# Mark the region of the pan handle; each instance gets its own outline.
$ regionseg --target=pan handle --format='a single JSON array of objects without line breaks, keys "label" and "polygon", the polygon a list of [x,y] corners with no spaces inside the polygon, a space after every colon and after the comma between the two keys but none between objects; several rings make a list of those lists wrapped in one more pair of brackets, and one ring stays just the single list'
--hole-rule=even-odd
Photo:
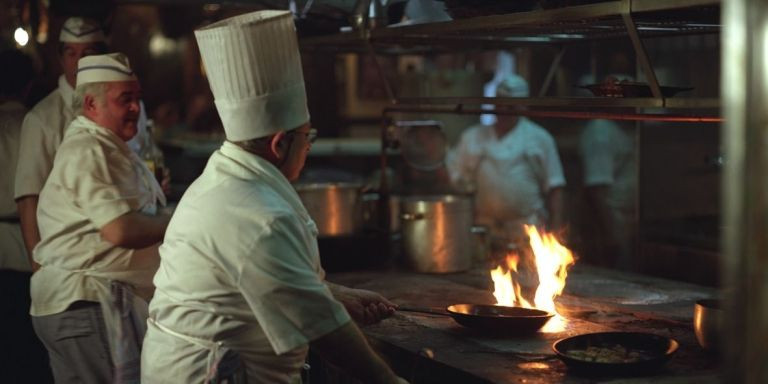
[{"label": "pan handle", "polygon": [[397,311],[421,313],[442,316],[452,316],[442,308],[423,307],[402,305],[398,305]]}]

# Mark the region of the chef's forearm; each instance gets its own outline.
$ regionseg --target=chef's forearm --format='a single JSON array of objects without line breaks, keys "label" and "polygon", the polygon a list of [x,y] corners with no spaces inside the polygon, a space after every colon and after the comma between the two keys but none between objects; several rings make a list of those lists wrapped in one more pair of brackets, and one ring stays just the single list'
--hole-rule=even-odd
[{"label": "chef's forearm", "polygon": [[132,249],[138,249],[147,247],[153,245],[162,241],[171,216],[162,214],[154,216],[147,215],[137,212],[129,212],[113,220],[102,227],[101,232],[103,238],[113,244],[122,247]]},{"label": "chef's forearm", "polygon": [[17,200],[17,208],[19,216],[22,235],[25,247],[27,251],[27,256],[34,271],[39,270],[39,265],[32,259],[32,251],[36,245],[40,242],[40,235],[37,223],[36,213],[38,204],[38,195],[28,195]]},{"label": "chef's forearm", "polygon": [[389,367],[372,349],[354,322],[350,321],[336,330],[312,342],[311,347],[320,354],[322,358],[334,365],[339,367],[348,374],[366,383],[376,383],[387,384],[400,382],[395,374]]}]

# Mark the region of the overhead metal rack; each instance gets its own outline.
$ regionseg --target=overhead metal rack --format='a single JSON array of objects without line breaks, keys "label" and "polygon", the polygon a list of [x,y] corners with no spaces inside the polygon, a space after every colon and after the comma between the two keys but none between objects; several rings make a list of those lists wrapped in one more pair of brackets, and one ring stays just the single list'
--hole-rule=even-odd
[{"label": "overhead metal rack", "polygon": [[[349,53],[369,54],[374,59],[393,107],[404,106],[403,111],[429,110],[466,111],[480,104],[507,105],[521,105],[562,110],[562,117],[574,117],[573,113],[565,108],[642,108],[719,109],[719,98],[664,98],[652,65],[644,47],[643,39],[669,36],[715,34],[720,33],[720,0],[619,0],[563,8],[485,16],[442,22],[376,29],[365,29],[325,36],[303,38],[300,42],[301,49],[306,52]],[[628,99],[606,98],[398,98],[385,75],[377,59],[379,54],[404,54],[454,52],[462,50],[497,49],[535,45],[554,45],[562,48],[553,61],[541,90],[548,89],[565,47],[574,43],[616,38],[629,38],[635,50],[640,67],[646,78],[653,97]],[[719,122],[719,118],[711,116],[693,116],[689,121]],[[617,119],[626,115],[616,112]],[[556,110],[549,114],[558,115]]]},{"label": "overhead metal rack", "polygon": [[375,45],[377,53],[394,54],[450,48],[489,49],[512,46],[573,43],[610,38],[625,38],[632,32],[628,29],[623,15],[631,15],[638,37],[645,38],[687,34],[699,34],[720,33],[719,0],[623,0],[554,9],[485,16],[442,22],[366,30],[358,30],[326,36],[304,38],[301,42],[302,49],[312,51],[316,50],[336,52],[365,52],[365,44]]}]

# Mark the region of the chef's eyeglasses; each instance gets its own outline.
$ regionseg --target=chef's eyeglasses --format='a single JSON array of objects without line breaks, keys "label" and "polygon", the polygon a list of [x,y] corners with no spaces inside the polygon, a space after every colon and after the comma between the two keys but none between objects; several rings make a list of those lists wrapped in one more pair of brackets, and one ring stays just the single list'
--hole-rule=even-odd
[{"label": "chef's eyeglasses", "polygon": [[315,142],[317,138],[317,130],[313,128],[306,132],[294,131],[292,131],[292,134],[302,134],[306,135],[307,139],[307,141],[311,144]]}]

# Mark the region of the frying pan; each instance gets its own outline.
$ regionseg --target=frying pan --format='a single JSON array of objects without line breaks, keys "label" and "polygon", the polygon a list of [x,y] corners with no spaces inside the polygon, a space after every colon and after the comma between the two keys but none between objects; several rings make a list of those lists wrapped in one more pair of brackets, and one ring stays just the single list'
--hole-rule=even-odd
[{"label": "frying pan", "polygon": [[[640,375],[652,373],[661,367],[674,355],[678,348],[678,343],[673,339],[649,333],[631,332],[600,332],[579,335],[562,339],[555,342],[552,347],[556,354],[570,369],[579,374],[592,376],[597,375]],[[613,349],[618,349],[626,354],[619,353],[617,361],[593,361],[583,354],[577,354],[576,350],[582,352],[591,347]],[[631,353],[637,353],[633,358],[628,358],[624,361],[619,361]]]},{"label": "frying pan", "polygon": [[554,314],[542,310],[526,308],[491,305],[467,304],[455,304],[442,309],[415,307],[400,305],[397,311],[417,312],[452,317],[454,321],[463,326],[483,332],[503,333],[509,335],[516,335],[531,334],[537,332]]}]

